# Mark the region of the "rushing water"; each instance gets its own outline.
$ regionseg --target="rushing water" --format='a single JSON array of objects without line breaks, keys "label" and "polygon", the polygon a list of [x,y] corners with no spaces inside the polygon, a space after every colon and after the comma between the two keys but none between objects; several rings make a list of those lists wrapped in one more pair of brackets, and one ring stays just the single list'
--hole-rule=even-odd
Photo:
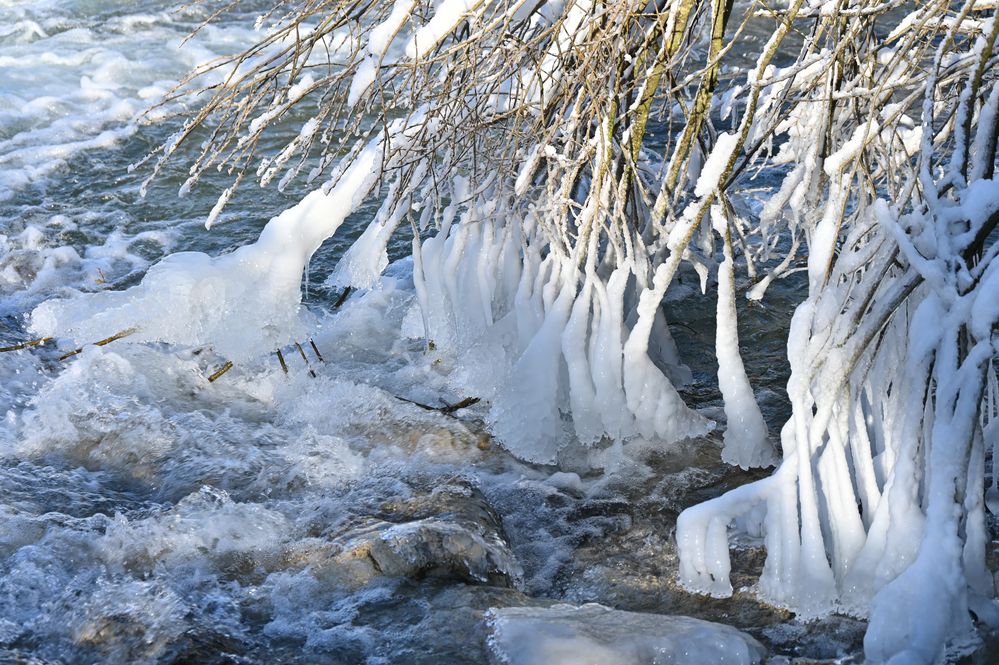
[{"label": "rushing water", "polygon": [[[676,556],[670,536],[678,510],[755,476],[723,468],[713,445],[667,450],[635,449],[597,459],[608,473],[575,474],[520,464],[500,450],[478,426],[474,407],[460,420],[412,405],[462,398],[449,392],[445,368],[425,362],[422,344],[399,333],[413,293],[404,260],[391,268],[382,288],[330,312],[335,294],[313,285],[305,295],[320,324],[315,340],[323,362],[306,346],[315,379],[295,349],[286,349],[287,376],[274,358],[234,369],[212,384],[206,379],[222,362],[210,353],[139,345],[92,347],[64,362],[50,346],[0,356],[0,661],[35,662],[483,662],[487,657],[487,608],[591,601],[642,612],[691,614],[739,625],[779,653],[827,658],[855,653],[862,623],[835,619],[815,638],[780,612],[759,606],[744,588],[729,602],[690,597],[675,587]],[[167,113],[153,123],[139,116],[193,66],[254,41],[252,7],[203,30],[182,49],[179,44],[204,16],[198,8],[169,13],[166,1],[57,0],[30,2],[0,0],[0,346],[26,340],[25,315],[43,299],[134,284],[154,260],[178,249],[220,253],[254,238],[265,221],[300,198],[305,186],[293,184],[284,192],[243,188],[211,233],[202,224],[226,178],[210,176],[186,198],[177,198],[183,157],[140,198],[139,185],[146,173],[127,170],[181,122]],[[778,284],[773,303],[743,313],[748,366],[773,428],[787,413],[781,390],[787,372],[779,341],[796,288]],[[692,298],[671,304],[680,323],[673,330],[697,377],[689,398],[709,410],[718,406],[713,362],[704,342],[712,335],[712,302]],[[362,210],[313,261],[309,283],[319,285],[370,210]],[[735,563],[735,581],[749,584],[761,561],[750,542]],[[288,139],[298,132],[293,117],[284,128]]]}]

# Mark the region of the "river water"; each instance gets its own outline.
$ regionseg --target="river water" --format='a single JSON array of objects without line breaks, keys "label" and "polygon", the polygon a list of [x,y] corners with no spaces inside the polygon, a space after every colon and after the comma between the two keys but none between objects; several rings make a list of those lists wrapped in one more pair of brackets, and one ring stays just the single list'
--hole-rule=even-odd
[{"label": "river water", "polygon": [[[776,656],[850,659],[857,655],[863,622],[835,617],[811,633],[785,613],[756,604],[749,587],[762,562],[755,542],[746,542],[735,558],[736,598],[722,601],[689,596],[676,587],[675,518],[681,508],[757,477],[720,465],[716,440],[668,449],[634,446],[596,458],[598,470],[542,468],[518,463],[483,432],[475,406],[455,418],[415,406],[462,398],[449,392],[445,368],[426,362],[422,343],[399,333],[413,294],[405,260],[393,264],[381,289],[349,299],[338,311],[322,280],[372,211],[366,207],[313,259],[304,301],[315,315],[317,354],[306,344],[309,367],[293,347],[286,349],[287,375],[274,357],[235,368],[212,384],[206,379],[223,361],[206,351],[113,343],[62,361],[52,346],[0,354],[0,662],[312,663],[483,662],[492,657],[488,609],[597,602],[623,610],[697,616],[745,628]],[[253,3],[203,30],[182,49],[180,43],[204,16],[201,8],[178,10],[162,0],[0,0],[0,346],[26,341],[25,315],[45,299],[133,285],[160,256],[186,249],[218,254],[252,240],[267,219],[298,201],[308,188],[295,181],[284,191],[243,187],[210,233],[202,224],[227,178],[212,174],[184,199],[176,195],[184,174],[183,155],[140,198],[139,185],[148,172],[127,169],[178,128],[181,118],[164,112],[152,123],[139,116],[192,67],[255,41]],[[778,284],[772,304],[746,310],[741,321],[749,371],[773,431],[786,415],[781,335],[799,288]],[[710,350],[713,301],[674,302],[677,339],[696,376],[687,398],[716,415],[719,402]],[[276,143],[298,134],[293,117],[272,137]],[[408,244],[403,237],[391,250],[398,259]]]}]

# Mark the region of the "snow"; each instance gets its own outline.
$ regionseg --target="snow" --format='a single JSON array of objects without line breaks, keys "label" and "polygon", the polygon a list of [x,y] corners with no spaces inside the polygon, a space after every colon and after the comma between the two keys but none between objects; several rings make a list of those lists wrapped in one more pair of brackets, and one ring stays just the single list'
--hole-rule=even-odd
[{"label": "snow", "polygon": [[377,58],[383,57],[387,52],[394,37],[411,18],[412,12],[416,5],[415,0],[396,0],[388,17],[381,23],[372,28],[369,33],[367,46],[369,54]]},{"label": "snow", "polygon": [[347,104],[350,106],[355,106],[361,98],[368,90],[374,81],[376,77],[378,69],[378,64],[373,57],[369,56],[362,60],[357,69],[352,79],[349,91]]},{"label": "snow", "polygon": [[486,0],[444,0],[436,6],[433,16],[427,23],[416,30],[406,46],[406,56],[413,60],[425,58],[434,50],[444,37],[455,29],[465,18],[468,12]]},{"label": "snow", "polygon": [[728,132],[719,135],[707,159],[702,167],[694,189],[695,196],[704,197],[713,193],[719,187],[719,181],[728,165],[739,142],[739,137],[737,133]]}]

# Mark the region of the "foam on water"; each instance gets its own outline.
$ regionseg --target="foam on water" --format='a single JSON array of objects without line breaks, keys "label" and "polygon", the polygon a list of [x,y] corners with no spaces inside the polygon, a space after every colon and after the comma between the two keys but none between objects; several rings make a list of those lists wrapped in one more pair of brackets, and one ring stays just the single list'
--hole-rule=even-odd
[{"label": "foam on water", "polygon": [[[15,392],[29,394],[26,405],[11,404],[0,441],[0,486],[20,497],[3,506],[0,546],[6,556],[0,567],[0,644],[51,658],[105,659],[111,662],[157,662],[208,644],[236,640],[269,654],[284,643],[314,655],[349,647],[361,653],[398,648],[406,641],[387,626],[372,638],[369,628],[350,625],[355,607],[389,598],[391,582],[378,581],[355,588],[325,574],[325,560],[342,546],[330,537],[414,495],[404,479],[414,474],[462,473],[496,487],[512,462],[485,459],[476,435],[459,422],[399,400],[383,388],[351,380],[360,375],[400,390],[412,385],[412,370],[390,361],[393,354],[421,351],[371,342],[382,333],[367,322],[398,321],[404,310],[388,290],[379,298],[360,298],[331,320],[316,342],[329,360],[312,380],[301,360],[290,357],[290,376],[271,361],[237,367],[214,385],[205,378],[217,359],[206,354],[176,353],[143,345],[88,347],[65,368],[53,368],[51,356],[21,352],[0,356],[0,371],[30,375],[32,381]],[[42,485],[61,489],[58,501],[39,491]],[[401,538],[409,527],[404,523],[385,534]]]},{"label": "foam on water", "polygon": [[186,72],[218,55],[238,49],[254,38],[251,26],[206,27],[198,37],[180,49],[181,41],[206,13],[204,8],[173,11],[171,4],[160,2],[123,3],[71,0],[64,2],[3,3],[0,12],[0,86],[0,199],[10,199],[15,192],[31,187],[44,188],[48,178],[71,168],[80,152],[117,145],[138,131],[138,115],[172,88]]}]

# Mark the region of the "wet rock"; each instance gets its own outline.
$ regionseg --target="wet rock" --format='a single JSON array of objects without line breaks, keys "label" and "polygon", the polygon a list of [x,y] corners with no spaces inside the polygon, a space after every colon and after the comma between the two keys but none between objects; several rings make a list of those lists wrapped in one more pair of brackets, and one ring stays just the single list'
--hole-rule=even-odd
[{"label": "wet rock", "polygon": [[561,604],[546,608],[515,607],[491,610],[488,617],[491,629],[489,641],[492,662],[507,665],[656,665],[663,664],[684,665],[761,663],[765,654],[763,646],[750,636],[731,627],[687,617],[625,612],[594,604],[575,606]]},{"label": "wet rock", "polygon": [[381,504],[373,516],[359,518],[350,528],[332,537],[333,550],[327,559],[312,569],[318,577],[333,577],[340,585],[359,586],[379,576],[419,578],[427,576],[505,587],[511,586],[523,573],[510,548],[500,519],[479,490],[467,479],[452,477],[431,478],[418,479],[410,483],[411,496],[393,498]]},{"label": "wet rock", "polygon": [[8,649],[0,647],[0,662],[10,665],[51,665],[51,661],[47,661],[32,654],[20,650]]},{"label": "wet rock", "polygon": [[112,582],[107,580],[100,582],[94,595],[69,612],[69,622],[75,647],[94,651],[106,662],[132,663],[153,662],[168,652],[171,646],[181,639],[190,626],[183,601],[169,588],[156,582],[126,581]]},{"label": "wet rock", "polygon": [[[531,598],[514,589],[456,583],[426,578],[420,582],[407,580],[395,588],[393,595],[381,604],[362,607],[354,618],[355,624],[380,632],[384,639],[376,649],[385,662],[412,665],[483,665],[489,661],[488,648],[489,626],[485,618],[489,609],[507,607],[544,607],[554,604],[552,600]],[[407,599],[399,603],[399,597]]]},{"label": "wet rock", "polygon": [[864,662],[861,651],[863,637],[866,627],[866,622],[854,618],[834,615],[807,624],[800,622],[788,622],[772,626],[761,631],[761,639],[775,652],[781,652],[788,655],[775,660],[775,665],[786,663],[796,665],[807,665],[825,663],[834,663],[846,665]]},{"label": "wet rock", "polygon": [[742,629],[757,629],[790,620],[792,614],[760,602],[751,591],[762,569],[765,552],[752,541],[737,545],[732,554],[732,583],[736,591],[731,598],[719,599],[689,593],[678,585],[676,577],[679,563],[675,539],[676,518],[683,508],[703,498],[755,479],[760,472],[747,472],[721,463],[718,448],[709,438],[681,443],[666,449],[652,450],[642,458],[646,468],[607,486],[604,491],[613,494],[605,499],[583,501],[575,513],[595,513],[597,506],[614,513],[626,528],[606,530],[581,542],[555,579],[552,595],[573,603],[600,603],[629,611],[679,614],[731,624]]}]

